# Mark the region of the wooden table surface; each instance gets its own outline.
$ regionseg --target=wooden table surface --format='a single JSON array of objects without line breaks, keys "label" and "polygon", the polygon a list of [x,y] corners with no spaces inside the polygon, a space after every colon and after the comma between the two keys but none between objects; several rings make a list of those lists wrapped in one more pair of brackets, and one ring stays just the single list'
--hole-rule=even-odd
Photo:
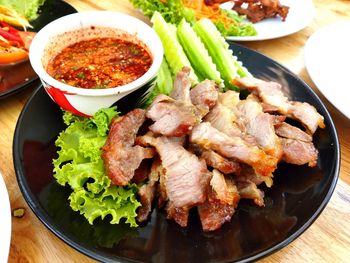
[{"label": "wooden table surface", "polygon": [[[350,18],[350,0],[314,0],[317,13],[313,21],[309,26],[295,34],[278,39],[243,44],[271,57],[284,65],[299,76],[317,92],[329,110],[335,123],[339,135],[342,155],[341,160],[340,179],[333,195],[328,205],[312,226],[296,240],[286,247],[271,256],[265,258],[260,262],[350,262],[350,121],[333,107],[319,92],[308,76],[303,59],[304,45],[310,35],[318,29],[326,25],[339,20]],[[0,170],[7,186],[10,198],[11,209],[23,207],[27,210],[23,218],[12,217],[12,235],[9,262],[95,262],[67,245],[48,230],[36,217],[28,207],[18,187],[15,175],[12,157],[12,144],[15,125],[23,106],[34,89],[29,89],[0,101]],[[135,10],[127,0],[109,0],[99,1],[87,0],[83,1],[77,0],[66,0],[79,11],[88,10],[116,10],[131,14],[144,20],[148,21],[139,11]]]}]

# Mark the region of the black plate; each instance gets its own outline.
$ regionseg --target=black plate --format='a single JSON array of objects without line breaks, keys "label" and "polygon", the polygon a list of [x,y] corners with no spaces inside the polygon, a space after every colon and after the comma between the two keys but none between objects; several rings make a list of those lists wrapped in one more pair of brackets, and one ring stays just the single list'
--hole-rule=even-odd
[{"label": "black plate", "polygon": [[51,100],[40,86],[34,93],[24,108],[18,121],[14,137],[14,162],[18,183],[27,202],[36,215],[50,230],[67,243],[81,252],[99,261],[206,262],[248,261],[258,259],[284,247],[305,231],[313,222],[325,207],[331,196],[338,178],[340,156],[338,139],[333,122],[326,108],[310,87],[281,65],[252,50],[233,44],[231,48],[252,74],[258,77],[277,81],[283,84],[290,99],[309,102],[325,117],[326,129],[316,131],[314,141],[319,153],[318,165],[314,169],[306,166],[280,165],[275,174],[274,186],[270,189],[266,189],[266,208],[259,208],[247,200],[241,201],[230,223],[225,224],[220,230],[210,233],[203,233],[197,215],[191,214],[188,228],[181,228],[173,222],[167,221],[162,211],[153,211],[151,219],[147,224],[136,229],[132,229],[125,225],[110,225],[105,221],[98,221],[94,226],[90,226],[83,217],[70,209],[67,198],[71,190],[57,185],[53,179],[51,159],[56,157],[55,139],[64,126],[61,119],[61,111]]},{"label": "black plate", "polygon": [[[39,15],[36,20],[30,22],[33,27],[31,30],[37,32],[43,27],[47,24],[56,19],[69,14],[77,12],[77,10],[67,3],[60,0],[46,0],[44,5],[39,9]],[[9,71],[14,72],[12,74],[18,74],[18,72],[23,72],[26,70],[32,72],[31,77],[23,80],[24,81],[14,86],[0,92],[0,99],[2,99],[28,87],[36,81],[38,77],[33,70],[30,65],[29,59],[11,66],[7,66],[6,70],[4,65],[2,70],[0,67],[0,71],[6,72],[5,74],[10,74]]]}]

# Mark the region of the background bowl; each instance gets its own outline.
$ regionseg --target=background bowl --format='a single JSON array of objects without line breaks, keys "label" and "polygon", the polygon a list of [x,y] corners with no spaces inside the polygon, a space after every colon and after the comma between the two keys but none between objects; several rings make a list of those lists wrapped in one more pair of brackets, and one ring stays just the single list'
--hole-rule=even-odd
[{"label": "background bowl", "polygon": [[[135,103],[150,92],[155,81],[157,72],[163,59],[163,46],[156,32],[149,26],[137,18],[116,12],[104,11],[92,11],[72,14],[60,18],[50,23],[41,29],[34,38],[30,47],[29,56],[31,64],[35,72],[38,74],[45,89],[51,98],[62,108],[75,114],[91,116],[99,109],[110,106],[120,99],[132,93],[137,90],[142,89],[132,100]],[[74,87],[61,82],[55,79],[48,74],[45,69],[48,60],[47,55],[48,46],[56,45],[60,51],[63,47],[64,33],[77,30],[84,28],[88,29],[91,27],[106,27],[124,31],[134,36],[146,45],[153,59],[152,65],[146,73],[134,81],[125,85],[113,88],[103,89],[87,89]],[[72,44],[80,41],[80,38],[67,38],[65,42]]]},{"label": "background bowl", "polygon": [[19,186],[29,206],[43,223],[62,240],[81,252],[101,262],[247,262],[256,260],[286,246],[305,231],[322,212],[330,198],[337,182],[340,158],[338,137],[332,120],[326,108],[311,88],[287,69],[276,62],[250,49],[231,43],[231,49],[254,76],[279,82],[284,86],[284,91],[290,99],[305,101],[315,106],[325,119],[326,128],[317,130],[314,136],[314,143],[319,152],[317,167],[300,166],[285,164],[279,165],[274,177],[274,186],[265,190],[265,208],[258,207],[249,200],[242,200],[230,222],[223,225],[221,229],[210,233],[203,233],[198,216],[190,214],[188,228],[182,228],[172,221],[167,220],[164,212],[154,209],[149,221],[138,228],[131,228],[124,224],[110,225],[107,220],[97,220],[92,226],[77,212],[72,211],[67,200],[71,192],[71,188],[58,185],[53,177],[52,158],[57,158],[57,149],[54,144],[57,136],[65,127],[62,121],[62,113],[40,88],[31,97],[21,113],[15,132],[13,149],[15,169]]}]

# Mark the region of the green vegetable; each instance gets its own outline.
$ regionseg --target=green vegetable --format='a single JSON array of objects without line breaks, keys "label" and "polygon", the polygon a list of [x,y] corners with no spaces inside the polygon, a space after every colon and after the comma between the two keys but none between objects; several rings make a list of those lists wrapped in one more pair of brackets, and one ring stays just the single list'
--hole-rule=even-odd
[{"label": "green vegetable", "polygon": [[78,78],[83,79],[85,79],[85,76],[84,72],[80,72],[77,74]]},{"label": "green vegetable", "polygon": [[207,79],[214,80],[217,84],[222,85],[223,81],[220,76],[220,74],[217,70],[216,67],[208,53],[208,51],[203,44],[200,39],[194,31],[189,23],[188,24],[184,18],[180,23],[177,28],[177,35],[179,40],[197,75],[201,77],[202,80]]},{"label": "green vegetable", "polygon": [[195,22],[195,18],[194,13],[191,9],[184,7],[181,0],[129,0],[136,8],[141,9],[145,16],[151,18],[155,12],[159,12],[168,23],[177,24],[184,18],[189,22]]},{"label": "green vegetable", "polygon": [[238,89],[231,82],[231,80],[239,76],[242,77],[250,75],[247,69],[243,67],[241,62],[237,61],[237,57],[233,56],[232,52],[229,48],[228,44],[225,40],[212,22],[208,19],[204,18],[194,24],[194,30],[201,39],[207,49],[223,79],[224,79],[225,87],[232,89]]},{"label": "green vegetable", "polygon": [[93,118],[77,117],[65,111],[63,118],[65,123],[69,126],[60,134],[55,143],[60,149],[58,152],[58,158],[53,160],[54,168],[54,176],[60,185],[69,185],[73,191],[69,197],[70,205],[74,211],[78,211],[83,214],[90,224],[98,217],[104,218],[107,215],[111,215],[112,219],[110,223],[115,224],[119,222],[123,217],[130,226],[137,226],[136,219],[136,210],[140,205],[135,196],[137,189],[136,185],[129,185],[125,187],[111,186],[111,182],[105,172],[103,160],[101,159],[102,147],[105,143],[107,138],[108,128],[111,121],[118,113],[114,107],[98,111]]},{"label": "green vegetable", "polygon": [[93,246],[97,246],[107,248],[111,248],[115,245],[117,245],[120,240],[132,237],[138,237],[138,229],[127,224],[122,221],[118,224],[111,225],[107,220],[95,220],[93,226],[83,217],[77,217],[76,212],[72,210],[72,209],[67,201],[71,193],[70,187],[63,187],[55,183],[50,184],[41,191],[40,198],[41,202],[43,202],[48,209],[49,214],[56,220],[57,220],[67,227],[67,231],[71,232],[78,240],[87,241]]},{"label": "green vegetable", "polygon": [[159,90],[160,93],[164,94],[169,95],[173,87],[173,82],[172,75],[169,68],[168,64],[165,58],[164,58],[162,62],[161,66],[158,72],[157,79],[157,86]]},{"label": "green vegetable", "polygon": [[20,14],[27,18],[30,21],[35,19],[38,15],[38,11],[40,7],[44,4],[45,0],[0,0],[0,5],[2,5],[15,10]]},{"label": "green vegetable", "polygon": [[158,96],[160,94],[164,94],[169,95],[173,87],[173,82],[172,75],[167,62],[165,58],[163,58],[163,60],[159,70],[157,76],[156,84],[149,96],[147,97],[145,102],[142,103],[142,108],[146,108],[153,102],[154,98]]},{"label": "green vegetable", "polygon": [[190,76],[189,76],[193,85],[198,84],[198,78],[195,73],[181,45],[178,40],[176,33],[176,25],[166,23],[166,22],[160,13],[155,12],[151,20],[153,23],[153,28],[157,33],[161,40],[164,48],[164,54],[169,64],[171,70],[174,75],[178,72],[185,66],[191,68]]},{"label": "green vegetable", "polygon": [[[190,7],[186,7],[182,0],[129,0],[136,8],[141,9],[144,14],[149,17],[152,17],[155,12],[159,12],[164,18],[166,22],[174,24],[178,24],[183,18],[192,25],[196,22],[196,12],[201,12],[191,8]],[[235,11],[232,10],[220,9],[220,16],[224,18],[226,22],[226,26],[222,20],[216,20],[215,23],[221,33],[225,36],[252,36],[257,34],[257,33],[252,23],[247,23],[244,21],[245,17],[240,15]]]},{"label": "green vegetable", "polygon": [[232,21],[229,25],[230,26],[225,25],[221,20],[217,21],[214,22],[215,25],[220,32],[223,36],[253,36],[257,35],[257,32],[252,23],[247,23],[245,20],[246,16],[239,15],[236,11],[232,10],[225,9],[221,9],[220,12],[225,13],[228,18]]}]

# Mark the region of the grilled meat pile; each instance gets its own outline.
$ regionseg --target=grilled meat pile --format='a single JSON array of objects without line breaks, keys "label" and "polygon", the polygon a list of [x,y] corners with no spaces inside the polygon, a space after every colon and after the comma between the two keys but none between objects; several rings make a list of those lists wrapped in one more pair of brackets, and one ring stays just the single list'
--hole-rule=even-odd
[{"label": "grilled meat pile", "polygon": [[249,20],[254,23],[258,22],[267,18],[276,17],[277,15],[281,17],[282,21],[285,21],[289,11],[289,7],[281,4],[279,0],[234,0],[234,5],[232,9],[236,11],[241,15],[246,15]]},{"label": "grilled meat pile", "polygon": [[[307,164],[312,167],[316,165],[318,153],[312,141],[312,136],[318,127],[324,128],[323,117],[308,103],[290,101],[282,92],[280,84],[249,77],[233,80],[235,85],[250,92],[246,99],[241,99],[239,93],[231,90],[220,92],[214,81],[205,80],[191,89],[188,67],[177,74],[171,96],[158,95],[147,110],[136,109],[114,120],[111,125],[109,135],[102,154],[107,173],[113,184],[122,186],[134,181],[143,182],[138,193],[141,206],[138,211],[138,221],[146,221],[151,211],[155,198],[159,207],[164,207],[168,219],[173,219],[181,226],[186,228],[190,209],[197,209],[204,231],[212,231],[218,229],[226,222],[231,220],[240,199],[252,199],[257,206],[264,206],[264,192],[257,187],[263,183],[270,187],[273,183],[273,173],[281,161],[298,165]],[[297,121],[302,129],[285,121],[290,119]],[[148,172],[143,176],[139,176],[140,169]]]}]

